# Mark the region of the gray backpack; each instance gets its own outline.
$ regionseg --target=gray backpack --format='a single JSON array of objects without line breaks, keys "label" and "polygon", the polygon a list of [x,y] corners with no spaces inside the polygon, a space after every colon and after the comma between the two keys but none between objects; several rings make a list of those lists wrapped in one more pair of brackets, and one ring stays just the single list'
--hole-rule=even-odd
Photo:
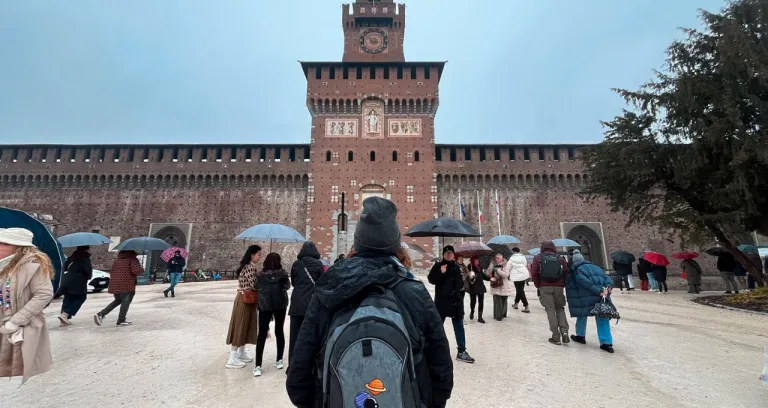
[{"label": "gray backpack", "polygon": [[540,265],[540,280],[548,282],[556,282],[562,279],[563,275],[562,266],[557,256],[548,254],[541,256]]},{"label": "gray backpack", "polygon": [[322,378],[323,388],[323,406],[337,408],[361,408],[392,407],[415,408],[423,407],[420,397],[415,368],[421,361],[421,336],[414,326],[411,317],[396,297],[392,289],[405,279],[401,279],[389,287],[372,287],[360,296],[360,302],[336,313],[329,328],[327,340],[325,344]]}]

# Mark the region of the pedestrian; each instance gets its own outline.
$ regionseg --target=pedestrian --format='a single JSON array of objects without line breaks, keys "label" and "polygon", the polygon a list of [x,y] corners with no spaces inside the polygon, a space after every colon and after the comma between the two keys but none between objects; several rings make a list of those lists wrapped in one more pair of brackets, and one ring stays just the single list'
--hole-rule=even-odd
[{"label": "pedestrian", "polygon": [[104,318],[114,309],[119,306],[120,308],[116,325],[119,327],[129,326],[133,324],[132,322],[127,320],[127,314],[130,305],[135,295],[137,278],[145,272],[138,259],[136,251],[120,251],[110,270],[110,277],[108,289],[108,293],[113,294],[114,300],[102,310],[94,315],[94,321],[96,325],[101,326]]},{"label": "pedestrian", "polygon": [[658,293],[668,293],[668,287],[666,282],[667,278],[668,271],[666,266],[652,264],[651,269],[655,278],[657,282],[658,288]]},{"label": "pedestrian", "polygon": [[443,248],[443,259],[435,263],[428,274],[428,281],[435,286],[435,291],[434,302],[438,312],[443,322],[447,318],[451,318],[457,345],[458,353],[456,359],[463,362],[472,363],[476,361],[466,352],[466,341],[463,320],[464,311],[461,299],[461,291],[463,283],[460,269],[455,261],[455,254],[453,246],[449,245]]},{"label": "pedestrian", "polygon": [[642,256],[638,262],[636,267],[641,284],[641,291],[649,291],[650,289],[648,272],[648,268],[642,265],[645,263],[647,266],[647,262],[642,263],[640,260],[645,261]]},{"label": "pedestrian", "polygon": [[737,282],[743,290],[754,289],[754,283],[751,276],[748,277],[747,271],[741,263],[737,263],[734,271],[734,275]]},{"label": "pedestrian", "polygon": [[185,258],[181,256],[181,252],[177,250],[172,258],[168,261],[167,265],[168,273],[169,271],[170,287],[163,291],[165,297],[167,298],[170,291],[171,297],[175,297],[175,288],[181,278],[186,263]]},{"label": "pedestrian", "polygon": [[739,287],[735,277],[735,271],[738,265],[738,263],[730,252],[726,252],[719,256],[718,255],[717,268],[724,283],[725,289],[725,294],[729,294],[733,292],[739,294]]},{"label": "pedestrian", "polygon": [[254,378],[262,375],[263,354],[270,323],[273,319],[275,323],[274,331],[277,347],[277,356],[275,364],[275,368],[279,370],[284,369],[283,356],[285,345],[284,324],[289,302],[289,298],[287,293],[291,286],[288,272],[283,269],[280,255],[274,252],[267,255],[264,262],[263,270],[257,273],[258,303],[258,330],[256,352],[256,360],[253,372]]},{"label": "pedestrian", "polygon": [[524,255],[522,255],[519,248],[515,247],[512,250],[512,254],[507,264],[507,269],[510,274],[510,278],[514,285],[516,294],[513,305],[514,310],[518,310],[518,305],[521,301],[524,307],[522,311],[524,313],[530,313],[528,301],[525,292],[525,283],[530,277],[527,259]]},{"label": "pedestrian", "polygon": [[490,276],[491,286],[491,293],[493,297],[493,316],[495,320],[500,321],[507,317],[508,305],[508,297],[512,295],[513,291],[514,285],[510,278],[509,270],[507,268],[507,262],[501,253],[496,253],[492,261],[487,270],[487,274]]},{"label": "pedestrian", "polygon": [[246,344],[257,344],[257,307],[258,297],[255,287],[256,283],[257,265],[262,256],[261,246],[251,245],[245,251],[235,275],[238,280],[237,293],[234,300],[226,342],[231,348],[225,368],[244,368],[247,362],[253,361],[245,349]]},{"label": "pedestrian", "polygon": [[[601,268],[585,260],[582,254],[578,253],[573,256],[574,263],[566,280],[566,293],[569,311],[571,316],[576,318],[576,334],[569,337],[574,341],[581,344],[586,344],[586,326],[591,311],[597,303],[604,301],[611,302],[610,296],[612,291],[613,281]],[[610,327],[610,318],[595,316],[600,349],[610,353],[614,353],[613,342]]]},{"label": "pedestrian", "polygon": [[702,271],[701,267],[695,259],[689,259],[681,261],[681,268],[686,276],[687,283],[689,287],[688,293],[692,293],[696,294],[700,293]]},{"label": "pedestrian", "polygon": [[54,273],[50,259],[33,244],[33,232],[22,228],[0,229],[0,377],[22,377],[22,383],[26,382],[30,377],[47,372],[51,368],[52,358],[49,334],[43,309],[50,303],[54,295],[51,283]]},{"label": "pedestrian", "polygon": [[314,291],[314,287],[317,280],[324,274],[324,267],[320,259],[320,254],[315,244],[309,240],[303,243],[296,260],[291,267],[290,280],[293,289],[290,301],[290,307],[288,313],[290,317],[289,336],[289,344],[288,359],[290,365],[290,359],[293,354],[295,343],[308,308],[310,300]]},{"label": "pedestrian", "polygon": [[[348,382],[357,386],[346,391],[344,398],[368,400],[380,397],[393,398],[405,388],[416,384],[417,389],[409,389],[418,394],[424,407],[445,407],[453,388],[453,366],[448,342],[436,307],[423,283],[398,265],[395,256],[400,248],[400,232],[396,217],[397,209],[391,201],[376,197],[365,199],[354,236],[354,248],[347,260],[332,267],[316,284],[291,360],[286,386],[291,403],[297,407],[330,406],[337,407],[350,405],[347,399],[339,399],[338,393],[345,391],[340,388],[331,387],[327,397],[320,384],[338,384],[338,375],[355,374]],[[358,302],[362,292],[375,287],[387,287],[402,307],[400,316],[410,320],[419,334],[411,339],[419,339],[420,344],[413,345],[415,378],[392,387],[384,394],[379,393],[395,378],[388,374],[386,378],[378,377],[397,365],[387,354],[379,353],[374,364],[362,365],[361,371],[343,371],[325,370],[332,362],[334,349],[328,338],[331,322],[340,310]],[[358,352],[349,354],[350,369],[359,368],[365,361],[363,356],[365,349],[361,340]],[[370,329],[360,334],[366,336],[379,335],[386,328],[370,320]],[[374,374],[367,372],[385,364],[388,369]],[[403,403],[390,400],[391,406],[403,406]],[[376,395],[366,392],[373,389]],[[402,373],[411,373],[407,368]]]},{"label": "pedestrian", "polygon": [[627,289],[627,293],[629,293],[630,287],[629,281],[629,277],[632,273],[632,264],[619,263],[613,260],[613,269],[616,273],[620,280],[620,290],[623,295],[624,291],[625,285]]},{"label": "pedestrian", "polygon": [[652,292],[658,292],[658,283],[655,278],[654,273],[652,269],[652,264],[642,257],[640,257],[638,261],[638,273],[647,275],[648,280],[651,293]]},{"label": "pedestrian", "polygon": [[470,320],[474,320],[475,308],[477,306],[478,323],[484,324],[485,320],[483,319],[484,295],[487,291],[484,281],[491,279],[486,274],[480,266],[480,261],[478,257],[474,256],[470,258],[470,269],[472,274],[470,277]]},{"label": "pedestrian", "polygon": [[566,300],[564,290],[567,273],[567,263],[563,258],[557,256],[556,247],[552,241],[544,241],[541,245],[539,255],[535,255],[531,268],[531,279],[538,290],[540,302],[546,311],[552,336],[547,340],[552,344],[559,345],[570,342],[568,334],[569,327],[565,311]]},{"label": "pedestrian", "polygon": [[87,292],[88,282],[91,280],[93,271],[89,246],[78,246],[76,249],[66,261],[63,268],[66,272],[62,278],[62,281],[58,292],[63,295],[61,311],[59,318],[61,325],[66,326],[72,324],[71,320],[77,313],[87,298]]},{"label": "pedestrian", "polygon": [[763,274],[763,263],[758,253],[753,253],[749,252],[744,254],[754,266],[755,272],[750,271],[748,274],[751,282],[752,282],[751,289],[755,289],[755,286],[759,287],[763,287],[765,284]]}]

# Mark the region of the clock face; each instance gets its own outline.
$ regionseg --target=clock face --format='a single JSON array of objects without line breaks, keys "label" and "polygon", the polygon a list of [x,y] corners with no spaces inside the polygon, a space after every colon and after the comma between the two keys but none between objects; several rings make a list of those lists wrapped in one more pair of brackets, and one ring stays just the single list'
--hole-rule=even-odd
[{"label": "clock face", "polygon": [[383,52],[388,47],[388,41],[387,34],[384,30],[378,29],[370,29],[363,31],[360,37],[360,47],[364,52],[374,54]]}]

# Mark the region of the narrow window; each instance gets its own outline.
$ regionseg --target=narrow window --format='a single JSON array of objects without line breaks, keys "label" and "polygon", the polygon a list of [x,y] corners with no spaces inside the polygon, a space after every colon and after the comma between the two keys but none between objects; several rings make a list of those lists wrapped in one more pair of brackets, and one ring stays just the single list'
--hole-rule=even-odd
[{"label": "narrow window", "polygon": [[480,147],[480,160],[481,162],[485,162],[486,160],[486,150],[483,146],[481,149]]},{"label": "narrow window", "polygon": [[329,75],[329,79],[333,80],[334,78],[335,80],[335,67],[330,67]]},{"label": "narrow window", "polygon": [[411,66],[411,75],[410,73],[411,78],[409,78],[413,80],[417,79],[417,67],[413,66],[412,68]]},{"label": "narrow window", "polygon": [[[440,147],[436,147],[435,149],[435,153],[436,161],[442,161],[442,150]],[[416,157],[418,157],[417,155]]]},{"label": "narrow window", "polygon": [[158,160],[159,162],[163,162],[164,160],[164,148],[160,148],[158,151]]},{"label": "narrow window", "polygon": [[316,67],[316,79],[318,80],[322,79],[322,67]]},{"label": "narrow window", "polygon": [[221,162],[222,158],[222,149],[219,147],[217,147],[215,152],[216,154],[216,158],[215,156],[216,162]]},{"label": "narrow window", "polygon": [[343,79],[345,79],[345,80],[349,79],[349,70],[347,66],[343,67]]},{"label": "narrow window", "polygon": [[275,148],[275,154],[274,159],[277,163],[278,162],[281,160],[281,148]]},{"label": "narrow window", "polygon": [[498,148],[494,148],[494,160],[496,161],[500,161],[501,159],[500,149]]},{"label": "narrow window", "polygon": [[575,156],[575,152],[573,147],[568,147],[568,159],[570,160],[574,160]]},{"label": "narrow window", "polygon": [[266,160],[266,149],[264,148],[260,148],[260,154],[259,152],[260,162],[265,162]]},{"label": "narrow window", "polygon": [[420,155],[419,151],[415,151],[414,154],[414,160],[415,162],[419,162],[420,160]]},{"label": "narrow window", "polygon": [[304,153],[304,161],[306,162],[310,161],[310,150],[309,148],[305,148],[303,149]]},{"label": "narrow window", "polygon": [[295,149],[296,148],[292,147],[290,148],[289,149],[289,160],[290,162],[294,162],[296,159],[296,154]]},{"label": "narrow window", "polygon": [[403,79],[403,69],[402,67],[398,67],[397,70],[397,79],[399,80]]},{"label": "narrow window", "polygon": [[173,148],[172,151],[172,160],[173,162],[177,162],[179,157],[178,156],[178,152],[179,154],[178,148]]},{"label": "narrow window", "polygon": [[374,66],[373,66],[369,68],[370,79],[376,79],[376,70]]},{"label": "narrow window", "polygon": [[245,160],[248,162],[250,162],[252,158],[252,149],[250,148],[246,148],[245,155]]},{"label": "narrow window", "polygon": [[362,78],[362,67],[357,67],[356,70],[356,79],[361,80]]},{"label": "narrow window", "polygon": [[467,147],[464,150],[464,160],[467,161],[471,161],[471,148]]},{"label": "narrow window", "polygon": [[538,151],[538,157],[539,161],[544,161],[545,159],[545,152],[543,148],[539,148]]},{"label": "narrow window", "polygon": [[326,154],[325,160],[326,162],[330,162],[331,160],[331,151],[327,151]]},{"label": "narrow window", "polygon": [[561,150],[561,149],[556,147],[554,148],[553,149],[553,157],[554,161],[559,161]]},{"label": "narrow window", "polygon": [[383,78],[386,79],[390,79],[390,77],[389,73],[390,67],[385,67],[383,73]]},{"label": "narrow window", "polygon": [[393,162],[397,162],[398,160],[398,156],[397,151],[393,151],[392,154],[392,160]]},{"label": "narrow window", "polygon": [[530,159],[530,150],[527,146],[525,149],[524,147],[524,159],[525,161],[529,161]]},{"label": "narrow window", "polygon": [[372,151],[370,153],[370,161],[373,162],[375,161],[375,153],[376,152]]},{"label": "narrow window", "polygon": [[451,162],[455,162],[456,160],[456,149],[455,147],[451,147],[450,150],[450,160]]},{"label": "narrow window", "polygon": [[430,68],[432,67],[426,66],[428,67],[424,67],[424,78],[427,80],[429,80],[431,75]]},{"label": "narrow window", "polygon": [[515,161],[515,151],[513,147],[511,147],[508,149],[508,153],[509,155],[510,161]]},{"label": "narrow window", "polygon": [[352,162],[354,159],[354,155],[353,151],[349,151],[348,154],[348,162]]}]

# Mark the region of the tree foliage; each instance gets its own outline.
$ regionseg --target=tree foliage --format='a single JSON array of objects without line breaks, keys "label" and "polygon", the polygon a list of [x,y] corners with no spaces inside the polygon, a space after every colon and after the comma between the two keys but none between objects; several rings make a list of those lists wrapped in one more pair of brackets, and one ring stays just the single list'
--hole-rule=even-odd
[{"label": "tree foliage", "polygon": [[716,239],[736,253],[735,245],[748,230],[768,234],[768,2],[764,0],[740,0],[731,2],[718,13],[700,11],[703,29],[683,29],[684,38],[670,43],[664,68],[654,72],[653,79],[636,90],[615,89],[628,103],[622,114],[603,124],[606,130],[603,142],[585,151],[583,157],[589,184],[581,193],[589,199],[606,198],[614,211],[623,211],[629,215],[629,224],[647,223],[679,232],[684,242],[699,243]]}]

